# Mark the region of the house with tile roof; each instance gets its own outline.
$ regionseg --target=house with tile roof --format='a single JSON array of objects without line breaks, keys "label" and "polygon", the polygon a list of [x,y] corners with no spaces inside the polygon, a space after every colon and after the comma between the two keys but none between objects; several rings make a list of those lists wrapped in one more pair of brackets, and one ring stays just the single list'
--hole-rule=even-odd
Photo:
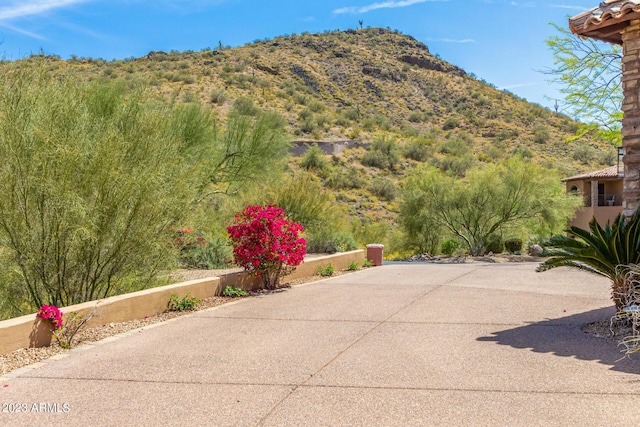
[{"label": "house with tile roof", "polygon": [[[640,208],[640,93],[638,89],[640,85],[640,0],[606,0],[601,2],[595,7],[570,18],[569,27],[572,32],[581,37],[590,38],[622,46],[622,75],[621,79],[623,92],[622,146],[625,151],[622,202],[624,215],[630,216]],[[586,195],[593,206],[584,209],[597,208],[595,196],[600,197],[597,188],[585,187]],[[584,183],[594,182],[606,184],[609,178],[603,178],[595,177],[595,182],[586,177]]]},{"label": "house with tile roof", "polygon": [[640,0],[607,0],[602,2],[596,7],[570,18],[569,23],[570,29],[574,34],[607,42],[622,45],[623,41],[622,33],[629,26],[631,21],[640,19]]},{"label": "house with tile roof", "polygon": [[608,221],[612,221],[623,209],[623,179],[624,175],[621,166],[613,166],[608,168],[596,171],[584,173],[563,179],[565,183],[568,192],[574,193],[582,196],[584,200],[584,206],[576,211],[575,217],[571,220],[570,225],[579,227],[587,230],[589,222],[595,217],[601,226],[605,226]]}]

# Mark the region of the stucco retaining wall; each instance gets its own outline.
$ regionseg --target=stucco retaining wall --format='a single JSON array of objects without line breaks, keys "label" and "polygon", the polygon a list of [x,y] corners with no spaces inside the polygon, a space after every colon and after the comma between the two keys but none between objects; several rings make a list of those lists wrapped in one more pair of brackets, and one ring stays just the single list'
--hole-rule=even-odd
[{"label": "stucco retaining wall", "polygon": [[[248,291],[260,288],[261,282],[256,278],[242,272],[216,277],[199,279],[107,298],[61,308],[64,313],[76,312],[85,316],[95,310],[95,316],[88,322],[88,326],[139,319],[166,311],[169,295],[176,293],[182,298],[188,293],[201,299],[221,295],[226,286],[233,285]],[[43,322],[32,314],[0,322],[0,355],[22,348],[48,346],[52,340],[47,322]],[[319,265],[332,264],[336,270],[346,269],[349,264],[354,261],[361,265],[364,260],[364,250],[308,258],[290,275],[282,279],[285,281],[314,276]]]}]

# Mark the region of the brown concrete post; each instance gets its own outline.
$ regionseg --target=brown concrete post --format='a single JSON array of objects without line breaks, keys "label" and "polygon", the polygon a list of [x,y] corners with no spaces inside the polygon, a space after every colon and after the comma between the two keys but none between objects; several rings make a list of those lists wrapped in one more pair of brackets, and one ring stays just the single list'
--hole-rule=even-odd
[{"label": "brown concrete post", "polygon": [[383,263],[383,253],[384,245],[380,244],[366,244],[367,252],[367,259],[372,262],[374,266],[381,266]]},{"label": "brown concrete post", "polygon": [[623,51],[622,82],[624,99],[622,108],[624,116],[622,123],[623,146],[625,154],[623,159],[624,167],[623,214],[630,217],[640,206],[640,81],[640,20],[632,20],[629,25],[622,31]]}]

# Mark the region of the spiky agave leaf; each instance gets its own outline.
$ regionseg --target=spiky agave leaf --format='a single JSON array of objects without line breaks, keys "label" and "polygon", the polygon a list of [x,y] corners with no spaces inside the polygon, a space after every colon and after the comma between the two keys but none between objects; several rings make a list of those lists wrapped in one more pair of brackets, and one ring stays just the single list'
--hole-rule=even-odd
[{"label": "spiky agave leaf", "polygon": [[537,268],[539,272],[562,266],[571,267],[610,278],[613,283],[613,298],[619,311],[622,307],[617,295],[625,289],[621,289],[627,269],[620,267],[640,263],[640,211],[638,211],[628,219],[619,214],[612,223],[608,223],[604,228],[599,225],[594,217],[589,224],[589,230],[573,226],[565,231],[575,237],[558,236],[551,239],[546,245],[546,254],[550,257]]}]

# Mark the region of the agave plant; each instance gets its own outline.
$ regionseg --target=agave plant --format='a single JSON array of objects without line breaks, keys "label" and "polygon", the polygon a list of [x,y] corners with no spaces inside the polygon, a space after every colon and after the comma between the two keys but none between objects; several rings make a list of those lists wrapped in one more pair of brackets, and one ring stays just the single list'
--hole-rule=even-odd
[{"label": "agave plant", "polygon": [[589,230],[573,226],[566,230],[569,236],[557,236],[551,239],[546,245],[546,255],[551,256],[538,267],[537,271],[544,271],[557,267],[565,266],[577,268],[585,271],[607,277],[612,280],[612,298],[619,313],[626,305],[625,296],[629,295],[628,283],[625,278],[629,265],[640,264],[640,210],[628,219],[620,213],[612,223],[608,223],[604,228],[599,225],[594,217],[589,224]]}]

